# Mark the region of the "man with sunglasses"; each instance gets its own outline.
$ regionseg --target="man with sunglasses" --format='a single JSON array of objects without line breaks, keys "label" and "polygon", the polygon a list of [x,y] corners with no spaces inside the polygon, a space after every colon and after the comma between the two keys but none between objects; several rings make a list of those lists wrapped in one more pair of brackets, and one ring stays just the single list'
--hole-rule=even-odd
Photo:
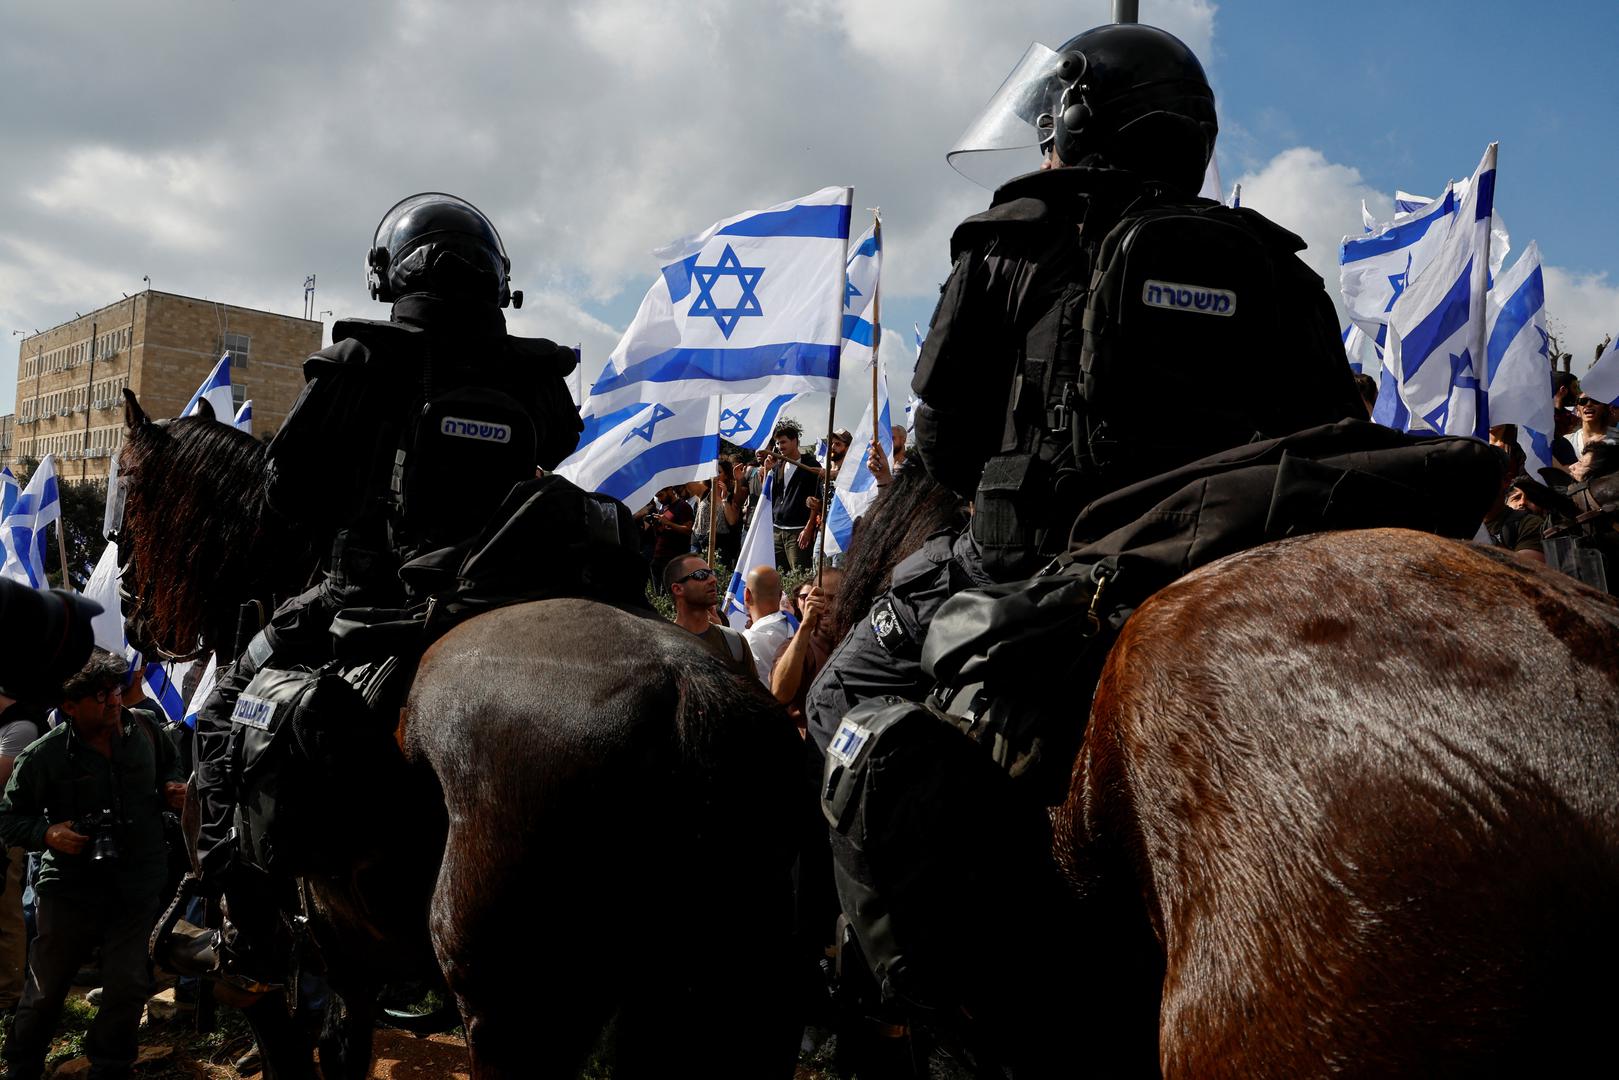
[{"label": "man with sunglasses", "polygon": [[32,950],[31,969],[12,1032],[5,1046],[6,1080],[38,1080],[75,974],[99,945],[103,998],[84,1044],[93,1077],[126,1077],[137,1054],[137,1031],[150,986],[145,944],[157,919],[167,872],[162,816],[165,807],[180,811],[186,797],[173,744],[134,721],[121,702],[128,661],[100,650],[62,686],[61,724],[19,754],[0,803],[0,836],[7,845],[46,851],[36,885],[38,931]]},{"label": "man with sunglasses", "polygon": [[674,623],[695,635],[704,646],[737,672],[756,679],[756,664],[746,638],[719,621],[715,614],[719,600],[717,574],[700,555],[687,554],[675,557],[664,569],[663,582],[673,599],[676,611]]},{"label": "man with sunglasses", "polygon": [[1589,444],[1602,441],[1617,442],[1611,423],[1609,405],[1605,402],[1582,394],[1574,400],[1575,414],[1579,421],[1579,427],[1565,437],[1571,448],[1576,461],[1582,458]]}]

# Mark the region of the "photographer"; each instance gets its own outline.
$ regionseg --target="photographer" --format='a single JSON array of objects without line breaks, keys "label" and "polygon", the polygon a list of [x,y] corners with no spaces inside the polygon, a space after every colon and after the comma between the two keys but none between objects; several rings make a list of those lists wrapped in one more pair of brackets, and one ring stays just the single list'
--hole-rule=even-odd
[{"label": "photographer", "polygon": [[162,816],[165,806],[180,810],[185,792],[172,743],[132,720],[121,703],[128,662],[99,649],[61,688],[63,723],[19,754],[0,805],[0,838],[6,845],[46,851],[36,885],[38,930],[29,977],[4,1054],[8,1080],[32,1080],[39,1077],[74,975],[99,944],[103,999],[84,1043],[93,1076],[125,1076],[136,1057],[139,1020],[151,986],[145,944],[157,918],[167,868]]}]

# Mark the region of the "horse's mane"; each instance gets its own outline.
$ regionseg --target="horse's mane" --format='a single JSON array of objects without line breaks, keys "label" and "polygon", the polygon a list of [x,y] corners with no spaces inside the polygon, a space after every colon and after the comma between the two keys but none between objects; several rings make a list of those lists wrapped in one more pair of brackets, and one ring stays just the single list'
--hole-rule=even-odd
[{"label": "horse's mane", "polygon": [[844,566],[844,576],[832,617],[833,640],[839,641],[868,613],[873,602],[888,589],[894,568],[905,558],[921,548],[928,537],[942,530],[962,528],[967,520],[966,509],[959,496],[932,478],[918,452],[912,452],[857,525]]},{"label": "horse's mane", "polygon": [[[257,557],[265,526],[266,445],[228,424],[199,416],[160,422],[142,421],[129,430],[119,461],[126,488],[125,526],[119,539],[130,547],[125,556],[143,600],[146,639],[176,649],[188,649],[225,618],[234,621],[234,605],[254,595],[255,587],[265,580],[267,569]],[[218,607],[226,599],[233,605],[227,617]],[[229,642],[209,641],[212,647],[227,647]]]}]

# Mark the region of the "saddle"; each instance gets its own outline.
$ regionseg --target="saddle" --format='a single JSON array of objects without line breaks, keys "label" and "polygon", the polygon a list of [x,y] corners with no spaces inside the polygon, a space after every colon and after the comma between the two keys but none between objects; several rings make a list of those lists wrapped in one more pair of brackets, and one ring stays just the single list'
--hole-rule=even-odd
[{"label": "saddle", "polygon": [[[828,748],[821,792],[823,814],[830,825],[839,895],[886,996],[920,1002],[939,979],[913,971],[914,954],[938,955],[916,943],[948,938],[948,929],[929,925],[940,896],[955,897],[948,911],[960,912],[972,874],[961,866],[1008,843],[1008,822],[1033,820],[1065,797],[1096,681],[1109,649],[1131,613],[1152,594],[1200,565],[1273,540],[1338,529],[1400,527],[1471,540],[1499,488],[1503,465],[1498,451],[1472,438],[1416,438],[1366,421],[1343,421],[1213,455],[1105,496],[1086,507],[1074,524],[1069,550],[1032,579],[959,592],[943,603],[931,624],[922,651],[922,667],[935,686],[923,703],[890,697],[864,701],[844,717]],[[928,828],[917,823],[953,821],[961,830]]]},{"label": "saddle", "polygon": [[336,659],[345,664],[376,663],[393,656],[410,668],[430,644],[462,621],[495,608],[541,599],[579,596],[621,606],[645,606],[646,566],[639,549],[639,534],[630,511],[616,499],[585,491],[558,475],[547,475],[515,484],[482,530],[462,542],[416,555],[401,567],[400,576],[414,604],[407,608],[350,608],[338,612],[331,629]]}]

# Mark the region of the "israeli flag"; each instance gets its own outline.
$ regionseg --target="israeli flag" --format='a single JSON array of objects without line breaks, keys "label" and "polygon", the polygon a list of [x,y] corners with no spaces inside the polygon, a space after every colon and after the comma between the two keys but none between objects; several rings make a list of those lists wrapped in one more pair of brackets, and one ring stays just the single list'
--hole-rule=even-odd
[{"label": "israeli flag", "polygon": [[1586,395],[1612,404],[1619,403],[1619,337],[1615,339],[1580,379],[1580,385]]},{"label": "israeli flag", "polygon": [[1380,347],[1385,346],[1388,315],[1409,284],[1417,279],[1436,253],[1447,231],[1445,227],[1453,218],[1456,204],[1453,190],[1448,189],[1443,197],[1430,205],[1426,212],[1397,225],[1388,225],[1369,236],[1355,238],[1345,237],[1340,248],[1340,289],[1347,313],[1352,323]]},{"label": "israeli flag", "polygon": [[195,730],[197,719],[201,709],[213,691],[217,681],[217,654],[210,654],[208,663],[199,682],[194,689],[191,699],[185,708],[182,723],[188,728]]},{"label": "israeli flag", "polygon": [[252,434],[253,427],[252,418],[253,399],[246,399],[235,414],[234,425],[240,430],[248,434]]},{"label": "israeli flag", "polygon": [[1351,323],[1344,328],[1341,334],[1349,367],[1357,374],[1364,372],[1364,349],[1368,339],[1358,325]]},{"label": "israeli flag", "polygon": [[775,566],[773,515],[773,495],[774,473],[766,475],[761,493],[743,541],[721,610],[729,625],[737,631],[746,628],[749,616],[744,601],[745,575],[755,567],[761,565]]},{"label": "israeli flag", "polygon": [[197,415],[201,400],[207,400],[212,408],[216,419],[229,424],[236,414],[231,388],[230,375],[230,353],[226,352],[221,358],[193,395],[181,412],[180,417]]},{"label": "israeli flag", "polygon": [[20,495],[20,486],[9,467],[0,467],[0,523],[9,517]]},{"label": "israeli flag", "polygon": [[726,396],[720,402],[718,430],[720,437],[744,449],[758,452],[766,447],[774,430],[775,424],[785,408],[801,395],[792,393],[779,395],[767,393],[754,395]]},{"label": "israeli flag", "polygon": [[0,575],[34,588],[46,588],[45,559],[48,527],[54,521],[60,529],[61,508],[53,454],[48,453],[39,463],[28,483],[0,524],[0,542],[4,548],[4,561],[0,568]]},{"label": "israeli flag", "polygon": [[[1432,200],[1398,191],[1396,198],[1397,211],[1392,222],[1378,224],[1362,202],[1363,221],[1370,236],[1344,238],[1340,250],[1340,288],[1346,311],[1354,322],[1379,350],[1386,344],[1388,314],[1408,286],[1416,281],[1435,255],[1459,205],[1467,196],[1470,180],[1454,181],[1440,197]],[[1510,237],[1500,217],[1491,215],[1490,274],[1499,273],[1510,251]]]},{"label": "israeli flag", "polygon": [[648,399],[665,403],[735,394],[833,392],[838,379],[852,188],[831,186],[798,200],[729,218],[656,252],[663,269],[594,385],[582,412],[604,414]]},{"label": "israeli flag", "polygon": [[1491,425],[1516,424],[1531,472],[1553,465],[1550,445],[1555,436],[1549,377],[1551,367],[1549,334],[1546,329],[1545,291],[1538,244],[1532,241],[1509,270],[1500,276],[1489,294],[1489,325],[1486,349],[1487,356],[1488,420]]},{"label": "israeli flag", "polygon": [[1228,204],[1230,208],[1241,208],[1241,183],[1234,184],[1232,194]]},{"label": "israeli flag", "polygon": [[719,398],[679,400],[671,404],[631,404],[611,413],[587,416],[578,449],[554,471],[584,489],[615,497],[634,509],[645,504],[663,487],[712,477],[719,452],[718,418]]},{"label": "israeli flag", "polygon": [[1384,397],[1398,397],[1408,412],[1405,429],[1448,434],[1470,434],[1485,439],[1489,423],[1486,319],[1491,231],[1497,144],[1489,144],[1465,195],[1445,228],[1441,243],[1422,275],[1405,289],[1390,311],[1385,369],[1394,375],[1393,394],[1380,394],[1378,411],[1384,411]]},{"label": "israeli flag", "polygon": [[846,300],[843,321],[843,358],[841,364],[843,370],[856,370],[855,361],[859,361],[863,369],[869,371],[874,355],[873,343],[881,328],[865,317],[879,288],[881,253],[880,237],[875,222],[871,229],[851,245],[851,251],[847,264]]},{"label": "israeli flag", "polygon": [[[827,520],[825,551],[831,555],[847,551],[852,541],[855,521],[865,513],[878,494],[876,479],[867,462],[867,451],[874,439],[873,403],[869,402],[853,434],[853,443],[837,476]],[[893,453],[892,427],[886,375],[879,370],[877,382],[877,417],[874,435],[891,464]]]},{"label": "israeli flag", "polygon": [[162,709],[170,723],[181,723],[185,716],[185,704],[177,682],[184,678],[185,670],[189,669],[189,664],[172,667],[156,661],[144,665],[141,676],[142,686],[151,702]]},{"label": "israeli flag", "polygon": [[118,547],[115,542],[108,542],[83,591],[83,595],[101,606],[102,612],[91,620],[95,646],[115,654],[125,654],[127,643],[119,596],[119,582]]}]

